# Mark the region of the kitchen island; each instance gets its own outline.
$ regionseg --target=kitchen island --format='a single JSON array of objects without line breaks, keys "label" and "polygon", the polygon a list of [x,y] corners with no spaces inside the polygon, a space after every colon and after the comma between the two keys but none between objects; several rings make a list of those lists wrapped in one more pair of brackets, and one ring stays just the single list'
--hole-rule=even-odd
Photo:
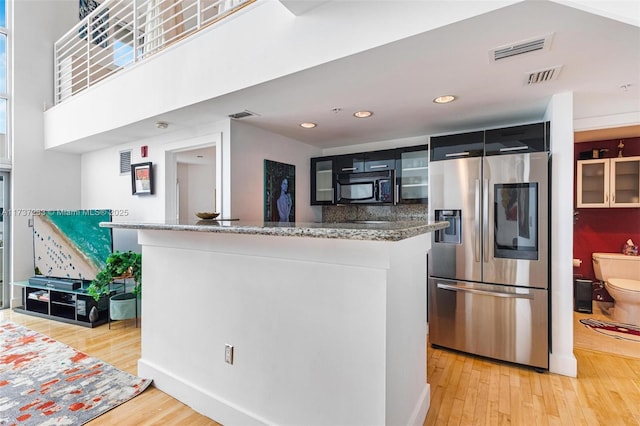
[{"label": "kitchen island", "polygon": [[[345,425],[422,424],[429,406],[429,386],[426,381],[426,254],[430,246],[429,232],[446,227],[448,223],[400,222],[366,224],[248,223],[233,221],[201,221],[190,224],[154,223],[103,223],[107,227],[137,229],[143,255],[142,348],[138,375],[154,379],[155,386],[224,425],[268,424]],[[226,345],[233,345],[232,364],[225,361]]]}]

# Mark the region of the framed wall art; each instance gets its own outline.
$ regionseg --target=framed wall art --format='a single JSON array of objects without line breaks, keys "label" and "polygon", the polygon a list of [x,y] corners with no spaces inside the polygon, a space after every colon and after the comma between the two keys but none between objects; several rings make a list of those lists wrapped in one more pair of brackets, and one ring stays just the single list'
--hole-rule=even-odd
[{"label": "framed wall art", "polygon": [[273,222],[288,223],[295,222],[295,166],[264,159],[264,222]]},{"label": "framed wall art", "polygon": [[146,162],[144,163],[131,164],[131,171],[132,193],[134,195],[152,195],[154,190],[153,171],[152,162]]}]

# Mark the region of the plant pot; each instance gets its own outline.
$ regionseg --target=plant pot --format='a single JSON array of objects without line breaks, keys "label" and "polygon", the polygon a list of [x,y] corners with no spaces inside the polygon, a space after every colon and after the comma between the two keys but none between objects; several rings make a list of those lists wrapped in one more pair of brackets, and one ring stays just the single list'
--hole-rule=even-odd
[{"label": "plant pot", "polygon": [[136,319],[136,328],[137,326],[137,319],[139,315],[139,304],[137,296],[132,293],[121,293],[115,295],[110,298],[110,305],[109,312],[110,320],[124,320],[134,318]]}]

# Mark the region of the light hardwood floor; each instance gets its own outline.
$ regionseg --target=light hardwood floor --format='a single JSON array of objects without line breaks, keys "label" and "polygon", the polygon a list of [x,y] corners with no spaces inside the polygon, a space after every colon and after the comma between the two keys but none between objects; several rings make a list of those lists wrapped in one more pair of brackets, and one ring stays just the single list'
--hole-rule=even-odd
[{"label": "light hardwood floor", "polygon": [[[114,322],[110,330],[106,324],[92,329],[26,315],[7,310],[0,310],[0,320],[7,319],[53,338],[132,374],[137,374],[137,361],[141,353],[140,328],[136,328],[133,320]],[[220,425],[214,421],[196,412],[186,405],[151,386],[140,395],[93,420],[87,424],[92,426],[107,425],[120,425],[124,426],[135,425],[180,425],[199,426]]]},{"label": "light hardwood floor", "polygon": [[578,378],[572,378],[550,373],[537,373],[532,369],[498,362],[442,349],[428,348],[427,377],[431,387],[431,403],[425,425],[633,425],[640,426],[640,343],[621,341],[595,332],[579,323],[579,319],[591,317],[599,319],[608,319],[608,305],[594,304],[594,314],[574,313],[574,351],[578,364]]},{"label": "light hardwood floor", "polygon": [[431,386],[431,403],[425,425],[614,425],[640,425],[640,359],[612,355],[601,352],[579,349],[574,350],[578,363],[578,378],[571,378],[551,373],[537,373],[533,369],[510,365],[446,350],[428,348],[427,378]]},{"label": "light hardwood floor", "polygon": [[[640,425],[640,358],[618,356],[596,351],[575,348],[575,353],[578,363],[578,378],[571,378],[550,373],[537,373],[532,369],[498,362],[445,350],[428,347],[427,380],[431,385],[431,404],[424,425]],[[140,329],[135,328],[131,319],[125,329],[122,322],[114,323],[110,331],[106,325],[90,329],[42,319],[5,310],[0,312],[0,319],[8,319],[54,338],[133,374],[137,373],[137,360],[140,355]],[[92,421],[90,425],[216,425],[219,424],[197,413],[185,405],[155,388],[151,387],[139,396]]]}]

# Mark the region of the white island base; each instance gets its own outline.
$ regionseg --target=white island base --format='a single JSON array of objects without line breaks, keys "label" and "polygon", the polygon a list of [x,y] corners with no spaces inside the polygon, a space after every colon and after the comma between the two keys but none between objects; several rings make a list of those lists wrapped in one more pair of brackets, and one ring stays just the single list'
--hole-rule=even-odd
[{"label": "white island base", "polygon": [[[389,425],[422,424],[429,406],[430,390],[426,380],[426,254],[430,244],[430,235],[426,233],[397,241],[377,241],[139,229],[139,241],[142,246],[144,282],[142,305],[142,355],[139,361],[139,376],[152,378],[157,387],[211,418],[226,425],[272,424],[283,425]],[[234,345],[233,365],[225,362],[225,344]]]}]

